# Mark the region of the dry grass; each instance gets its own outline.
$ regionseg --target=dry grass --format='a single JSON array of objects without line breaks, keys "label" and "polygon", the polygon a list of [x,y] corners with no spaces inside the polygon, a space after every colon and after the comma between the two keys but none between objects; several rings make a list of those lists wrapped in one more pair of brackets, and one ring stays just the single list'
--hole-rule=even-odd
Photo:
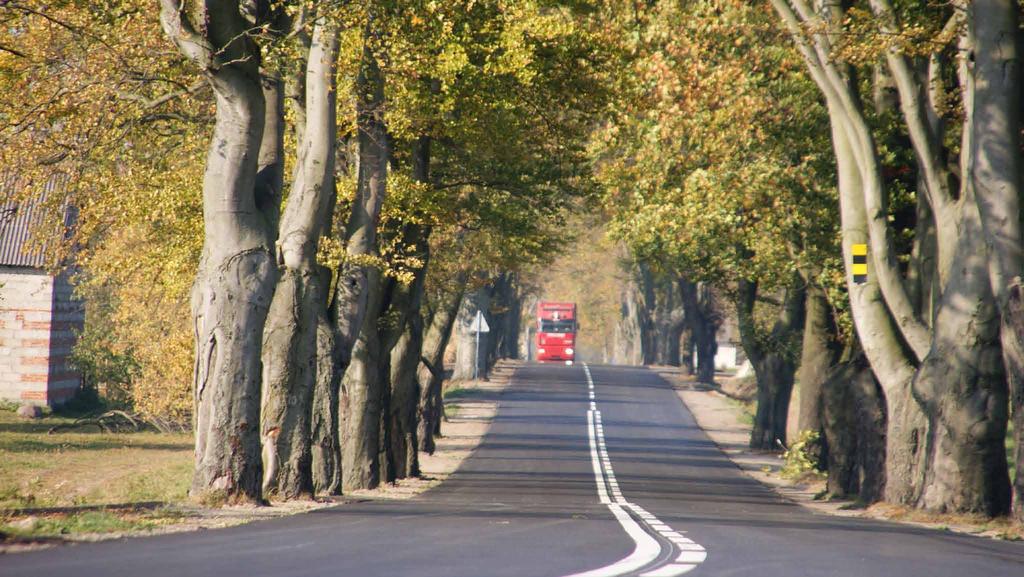
[{"label": "dry grass", "polygon": [[35,421],[25,420],[8,411],[0,411],[0,510],[11,509],[133,503],[153,501],[170,502],[181,501],[186,498],[192,464],[192,443],[190,435],[149,432],[116,434],[101,433],[91,428],[47,434],[48,429],[54,425],[69,422],[66,418],[51,416]]},{"label": "dry grass", "polygon": [[886,503],[876,503],[867,508],[866,513],[871,517],[916,524],[933,528],[973,534],[1008,540],[1024,540],[1024,525],[1014,522],[1007,517],[991,518],[980,515],[963,515],[934,513]]}]

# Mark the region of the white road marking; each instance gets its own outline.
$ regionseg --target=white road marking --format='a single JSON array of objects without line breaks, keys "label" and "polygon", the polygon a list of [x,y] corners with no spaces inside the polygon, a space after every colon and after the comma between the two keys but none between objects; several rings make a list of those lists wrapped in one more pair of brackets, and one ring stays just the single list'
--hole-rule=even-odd
[{"label": "white road marking", "polygon": [[[590,402],[590,408],[587,413],[588,436],[593,470],[600,502],[606,505],[635,544],[633,552],[616,562],[596,569],[571,575],[566,577],[616,577],[637,571],[657,560],[666,545],[654,537],[658,534],[680,552],[675,562],[664,564],[641,574],[641,577],[675,577],[691,570],[706,559],[707,553],[703,548],[659,520],[652,514],[625,499],[618,485],[604,439],[601,413],[596,406],[593,380],[588,365],[584,363],[583,367],[586,375]],[[641,523],[637,522],[625,509],[631,510]]]},{"label": "white road marking", "polygon": [[704,561],[707,555],[706,551],[682,551],[675,561],[682,563],[692,563],[696,564]]},{"label": "white road marking", "polygon": [[651,571],[641,574],[641,577],[674,577],[685,573],[695,568],[697,565],[682,563],[672,563]]}]

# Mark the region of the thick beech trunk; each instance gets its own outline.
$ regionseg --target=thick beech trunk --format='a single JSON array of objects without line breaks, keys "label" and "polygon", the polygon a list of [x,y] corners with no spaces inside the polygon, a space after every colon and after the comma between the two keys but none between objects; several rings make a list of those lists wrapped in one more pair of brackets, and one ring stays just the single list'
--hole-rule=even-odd
[{"label": "thick beech trunk", "polygon": [[398,479],[420,476],[420,470],[416,421],[419,405],[419,383],[416,378],[416,372],[423,349],[423,318],[420,314],[420,304],[423,298],[423,284],[427,269],[418,272],[412,285],[401,289],[403,294],[397,299],[404,311],[401,334],[391,348],[390,367],[391,402],[389,419],[391,459],[394,465],[394,476]]},{"label": "thick beech trunk", "polygon": [[521,314],[522,310],[516,273],[509,272],[501,275],[494,285],[492,310],[498,310],[492,316],[494,320],[493,335],[490,340],[491,352],[489,358],[491,365],[497,358],[519,359],[519,339]]},{"label": "thick beech trunk", "polygon": [[[339,429],[339,398],[342,373],[338,368],[336,333],[325,305],[317,316],[317,355],[316,376],[313,395],[313,408],[311,418],[311,428],[312,479],[315,494],[335,495],[341,493],[341,463]],[[321,286],[329,286],[329,272],[324,271],[322,275]]]},{"label": "thick beech trunk", "polygon": [[987,263],[979,213],[967,196],[958,230],[940,230],[939,234],[956,234],[961,236],[954,261],[958,264],[950,273],[944,289],[936,322],[932,350],[915,376],[913,384],[914,395],[925,403],[930,423],[930,434],[923,442],[929,461],[925,484],[918,503],[926,509],[938,511],[975,512],[994,516],[1009,511],[1010,490],[1005,448],[1008,398],[999,338],[999,320],[987,277]]},{"label": "thick beech trunk", "polygon": [[823,464],[824,446],[827,436],[823,428],[823,399],[825,382],[838,359],[840,351],[835,337],[836,332],[830,308],[824,289],[808,282],[806,292],[806,301],[804,327],[798,378],[800,395],[800,404],[798,416],[798,431],[814,431],[819,434],[819,444],[808,449],[819,462]]},{"label": "thick beech trunk", "polygon": [[737,309],[740,332],[744,348],[753,365],[757,381],[757,406],[749,447],[760,450],[773,451],[785,448],[788,411],[796,369],[795,356],[789,345],[802,326],[804,310],[804,290],[795,285],[787,289],[785,298],[768,340],[772,347],[765,346],[755,333],[756,329],[753,316],[757,290],[756,284],[742,279],[740,283],[740,295]]},{"label": "thick beech trunk", "polygon": [[263,330],[276,276],[272,253],[277,210],[272,188],[262,187],[257,195],[257,179],[266,108],[261,80],[259,46],[244,32],[248,27],[236,2],[224,2],[186,11],[177,0],[161,0],[161,22],[165,32],[183,54],[197,64],[211,84],[216,100],[215,122],[203,181],[204,249],[192,295],[192,305],[196,347],[194,381],[195,468],[190,493],[199,498],[217,496],[231,502],[261,502],[262,468],[259,441],[260,353]]},{"label": "thick beech trunk", "polygon": [[625,282],[620,297],[620,315],[615,328],[614,338],[613,363],[627,365],[642,365],[645,359],[644,336],[648,331],[644,328],[645,318],[641,291],[635,274],[630,272]]},{"label": "thick beech trunk", "polygon": [[[938,82],[925,90],[909,56],[894,47],[884,54],[900,98],[900,107],[936,226],[936,264],[940,298],[932,326],[922,320],[896,265],[878,151],[859,104],[857,88],[849,70],[832,57],[832,34],[844,17],[840,2],[821,3],[822,18],[834,26],[806,34],[800,23],[814,18],[802,3],[771,0],[792,33],[814,79],[828,100],[840,177],[840,195],[845,255],[853,243],[869,244],[869,282],[857,286],[848,278],[852,315],[868,358],[886,393],[888,413],[886,496],[889,500],[932,510],[997,514],[1006,510],[1009,489],[1002,449],[1006,412],[1006,383],[1000,334],[997,306],[1003,285],[991,272],[1004,269],[1002,260],[988,258],[981,237],[995,247],[1004,234],[991,234],[990,223],[1012,222],[1013,238],[1019,244],[1019,208],[1010,207],[1010,217],[992,217],[1007,209],[1005,202],[986,203],[987,191],[1019,187],[1018,175],[1011,176],[1007,185],[990,188],[975,179],[991,159],[1018,157],[1016,128],[1005,127],[1007,113],[1015,115],[1017,102],[1016,24],[1006,19],[1014,17],[1016,6],[1005,3],[972,4],[958,47],[962,55],[958,79],[964,112],[960,152],[960,190],[953,191],[954,173],[930,97]],[[870,5],[884,33],[899,29],[898,15],[889,0],[872,0]],[[976,49],[974,32],[979,24],[985,30],[984,51]],[[934,59],[929,66],[929,79],[943,77]],[[959,12],[946,26],[954,33],[958,27]],[[984,87],[989,81],[1000,87],[984,95]],[[978,19],[981,13],[993,15],[987,24]],[[986,151],[996,154],[985,161]]]},{"label": "thick beech trunk", "polygon": [[416,372],[420,396],[418,406],[418,426],[417,435],[419,443],[419,449],[431,455],[435,448],[434,438],[439,434],[441,417],[443,412],[442,395],[442,386],[444,378],[444,354],[454,327],[463,296],[465,277],[456,281],[457,286],[440,295],[433,305],[428,327],[423,340],[421,362]]},{"label": "thick beech trunk", "polygon": [[416,370],[420,362],[423,342],[423,320],[417,309],[408,319],[406,327],[391,353],[391,448],[397,478],[413,477],[419,475],[418,449],[420,444],[418,440],[419,386],[416,376]]},{"label": "thick beech trunk", "polygon": [[366,30],[362,58],[355,85],[358,155],[357,190],[345,231],[347,261],[339,268],[335,291],[332,321],[335,327],[340,371],[345,370],[362,327],[367,308],[370,286],[369,280],[370,268],[359,259],[375,254],[377,249],[377,229],[386,192],[389,151],[388,138],[384,115],[385,102],[383,73],[369,45],[373,36],[379,35],[377,16],[371,14]]},{"label": "thick beech trunk", "polygon": [[[425,285],[430,257],[429,237],[432,232],[428,226],[410,224],[406,227],[404,244],[415,247],[422,266],[415,273],[413,281],[408,287],[401,287],[401,296],[395,299],[395,305],[402,308],[399,317],[400,334],[391,350],[390,361],[391,408],[390,415],[390,444],[395,476],[401,478],[419,475],[418,451],[419,447],[417,421],[420,399],[417,371],[423,351],[424,323],[421,310],[425,294]],[[431,139],[425,135],[417,139],[413,148],[413,174],[415,181],[430,185]]]},{"label": "thick beech trunk", "polygon": [[822,427],[827,444],[827,492],[834,497],[856,497],[860,502],[869,503],[882,499],[885,483],[885,442],[886,420],[884,399],[880,387],[864,355],[848,353],[846,359],[834,366],[824,380],[822,400]]},{"label": "thick beech trunk", "polygon": [[[378,270],[357,261],[342,265],[336,287],[334,310],[338,355],[344,368],[339,403],[339,428],[341,432],[342,482],[344,491],[375,488],[381,481],[380,451],[383,425],[382,410],[387,391],[380,374],[381,342],[377,323],[379,314],[387,304],[382,293],[383,283]],[[346,231],[348,256],[356,258],[375,254],[378,222],[386,190],[389,150],[384,115],[384,76],[370,47],[371,40],[379,34],[377,17],[372,13],[366,27],[362,59],[355,86],[359,157],[356,194]]]},{"label": "thick beech trunk", "polygon": [[[382,480],[380,453],[382,446],[382,422],[387,384],[381,377],[380,368],[381,344],[378,324],[381,314],[386,307],[384,289],[379,272],[372,268],[368,270],[368,301],[362,328],[352,349],[350,361],[342,379],[339,404],[342,468],[342,486],[344,492],[376,488]],[[386,480],[387,468],[385,464],[384,476]]]},{"label": "thick beech trunk", "polygon": [[334,167],[336,132],[336,112],[335,67],[339,50],[338,26],[331,19],[323,18],[315,23],[305,74],[305,106],[307,126],[299,150],[296,176],[281,223],[277,252],[281,274],[268,317],[263,344],[263,400],[261,427],[264,461],[263,492],[287,499],[307,497],[313,493],[311,426],[314,388],[317,376],[318,329],[326,301],[320,268],[315,260],[319,239],[327,226],[326,217],[334,200]]},{"label": "thick beech trunk", "polygon": [[[696,353],[697,361],[696,374],[698,382],[713,383],[715,374],[715,356],[717,352],[717,333],[721,322],[710,287],[705,283],[693,283],[681,278],[679,284],[681,299],[683,304],[685,325],[689,335],[684,341],[691,350]],[[687,350],[683,357],[689,357],[691,373],[693,353]],[[688,363],[682,362],[683,367]]]},{"label": "thick beech trunk", "polygon": [[648,321],[641,325],[647,332],[644,339],[645,364],[679,366],[680,362],[680,340],[686,325],[685,310],[677,283],[678,279],[666,274],[657,274],[644,264],[640,264],[640,279],[643,285],[644,304]]},{"label": "thick beech trunk", "polygon": [[1024,310],[1021,299],[1021,277],[1024,273],[1024,241],[1021,230],[1020,178],[1021,174],[1020,110],[1021,94],[1019,3],[1014,0],[978,0],[970,4],[969,14],[973,17],[975,48],[972,54],[975,90],[972,117],[975,130],[973,164],[970,170],[970,181],[977,197],[989,254],[989,270],[991,286],[1000,316],[1000,336],[1003,359],[1007,375],[1014,421],[1016,477],[1013,489],[1013,515],[1024,522],[1024,386]]}]

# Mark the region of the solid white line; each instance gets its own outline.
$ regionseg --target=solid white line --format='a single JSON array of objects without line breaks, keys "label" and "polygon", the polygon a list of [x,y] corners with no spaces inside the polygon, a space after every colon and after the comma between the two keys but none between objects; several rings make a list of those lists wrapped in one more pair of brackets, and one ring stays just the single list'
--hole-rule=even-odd
[{"label": "solid white line", "polygon": [[697,566],[693,564],[673,563],[645,573],[641,574],[641,577],[674,577],[686,573]]},{"label": "solid white line", "polygon": [[[627,534],[636,543],[633,552],[616,562],[596,569],[571,575],[566,577],[617,577],[634,572],[650,564],[660,556],[663,545],[652,535],[656,531],[672,542],[681,553],[676,561],[643,573],[641,577],[674,577],[690,571],[706,558],[706,551],[675,531],[642,508],[626,500],[622,494],[615,476],[604,438],[601,413],[596,406],[593,380],[588,366],[583,364],[589,390],[590,408],[587,413],[588,437],[592,466],[600,502],[606,505]],[[647,527],[647,531],[627,512],[627,508],[633,511]]]},{"label": "solid white line", "polygon": [[[616,562],[593,570],[574,574],[567,577],[616,577],[636,571],[656,560],[661,551],[661,545],[650,535],[624,510],[620,504],[610,501],[606,490],[603,471],[597,456],[593,424],[595,416],[593,412],[588,412],[588,428],[590,443],[592,463],[598,488],[598,494],[602,503],[606,505],[627,534],[634,541],[635,545],[633,552]],[[616,500],[620,500],[622,494],[618,494]]]},{"label": "solid white line", "polygon": [[603,479],[603,475],[600,463],[597,458],[595,436],[594,430],[592,426],[593,422],[593,413],[588,411],[587,415],[588,425],[588,431],[593,471],[597,482],[597,491],[601,504],[610,504],[611,500],[609,499]]},{"label": "solid white line", "polygon": [[693,564],[701,563],[705,560],[707,555],[706,551],[682,551],[675,561],[682,563],[695,563]]}]

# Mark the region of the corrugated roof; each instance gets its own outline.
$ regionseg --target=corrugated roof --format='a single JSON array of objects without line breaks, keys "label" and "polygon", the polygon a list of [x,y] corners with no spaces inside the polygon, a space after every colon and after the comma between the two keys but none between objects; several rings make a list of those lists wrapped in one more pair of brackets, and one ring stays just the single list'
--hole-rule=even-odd
[{"label": "corrugated roof", "polygon": [[[0,265],[41,268],[46,265],[45,250],[45,241],[32,246],[33,234],[42,234],[36,229],[43,223],[45,216],[45,205],[47,198],[60,188],[59,180],[55,178],[48,181],[38,198],[27,200],[17,198],[17,181],[15,177],[0,178]],[[64,226],[68,226],[69,211],[65,208]]]}]

